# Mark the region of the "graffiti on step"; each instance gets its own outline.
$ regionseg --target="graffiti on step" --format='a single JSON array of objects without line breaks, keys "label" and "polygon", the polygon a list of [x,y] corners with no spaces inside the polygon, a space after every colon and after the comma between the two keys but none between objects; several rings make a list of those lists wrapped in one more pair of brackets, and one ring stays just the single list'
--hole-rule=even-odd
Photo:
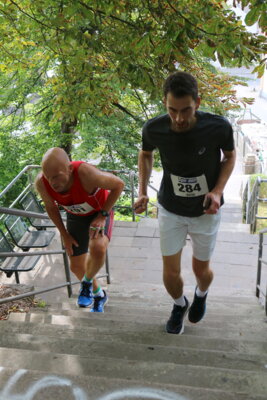
[{"label": "graffiti on step", "polygon": [[67,387],[69,388],[74,400],[88,400],[87,396],[83,390],[79,388],[74,386],[70,380],[62,378],[55,376],[48,376],[44,377],[37,381],[31,386],[28,389],[25,393],[21,394],[12,394],[16,384],[21,377],[27,373],[27,370],[23,369],[20,369],[12,376],[9,379],[1,392],[0,390],[0,400],[33,400],[37,393],[44,389],[55,387]]},{"label": "graffiti on step", "polygon": [[[28,371],[24,369],[20,369],[14,373],[14,375],[10,377],[2,390],[0,390],[0,400],[34,400],[35,396],[42,390],[54,387],[64,387],[68,389],[74,400],[113,400],[136,399],[143,400],[141,399],[162,400],[189,400],[175,393],[165,390],[161,390],[150,388],[141,387],[127,388],[112,391],[95,399],[88,397],[84,390],[75,385],[71,380],[52,375],[41,378],[28,387],[24,393],[19,394],[15,392],[15,387],[18,382]],[[0,366],[0,372],[4,370],[4,368]]]}]

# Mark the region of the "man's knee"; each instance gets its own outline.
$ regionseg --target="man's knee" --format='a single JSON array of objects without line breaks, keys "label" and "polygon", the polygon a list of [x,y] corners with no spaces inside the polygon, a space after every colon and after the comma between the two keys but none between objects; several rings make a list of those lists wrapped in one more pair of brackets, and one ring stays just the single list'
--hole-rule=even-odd
[{"label": "man's knee", "polygon": [[105,257],[108,244],[107,238],[102,238],[105,240],[92,240],[90,244],[90,250],[89,248],[90,253],[90,256],[94,258],[103,258]]},{"label": "man's knee", "polygon": [[163,276],[164,280],[167,279],[177,279],[177,278],[180,274],[181,269],[180,266],[180,255],[179,253],[172,256],[163,256]]},{"label": "man's knee", "polygon": [[211,273],[210,266],[210,262],[209,260],[205,261],[202,261],[195,258],[193,258],[193,263],[192,265],[193,271],[196,277],[201,279],[202,277],[207,275],[207,274]]}]

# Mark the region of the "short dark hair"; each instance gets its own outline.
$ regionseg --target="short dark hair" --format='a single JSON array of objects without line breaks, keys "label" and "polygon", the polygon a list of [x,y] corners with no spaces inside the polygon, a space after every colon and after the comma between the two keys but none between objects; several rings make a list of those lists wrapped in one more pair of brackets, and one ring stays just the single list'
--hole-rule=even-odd
[{"label": "short dark hair", "polygon": [[170,91],[175,97],[182,97],[187,95],[191,95],[196,102],[198,98],[198,84],[196,79],[190,74],[186,72],[181,71],[177,71],[168,76],[164,83],[163,87],[163,91],[165,98]]}]

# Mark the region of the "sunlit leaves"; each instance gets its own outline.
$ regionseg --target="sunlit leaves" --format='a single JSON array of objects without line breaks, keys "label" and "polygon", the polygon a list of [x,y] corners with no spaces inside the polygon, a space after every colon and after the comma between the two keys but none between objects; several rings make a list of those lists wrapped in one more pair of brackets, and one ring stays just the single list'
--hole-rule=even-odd
[{"label": "sunlit leaves", "polygon": [[258,22],[259,27],[262,31],[263,32],[267,32],[267,4],[266,0],[237,0],[233,2],[236,7],[236,3],[240,3],[243,9],[246,7],[250,8],[249,9],[246,15],[245,19],[245,23],[249,26],[253,25]]},{"label": "sunlit leaves", "polygon": [[249,26],[250,26],[257,22],[260,16],[261,12],[261,10],[259,8],[255,7],[249,11],[245,18],[245,23]]}]

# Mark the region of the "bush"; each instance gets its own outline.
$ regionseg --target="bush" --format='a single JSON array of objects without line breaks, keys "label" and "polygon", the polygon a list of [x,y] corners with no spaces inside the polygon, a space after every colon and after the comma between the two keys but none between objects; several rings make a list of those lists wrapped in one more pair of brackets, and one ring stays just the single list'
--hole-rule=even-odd
[{"label": "bush", "polygon": [[[131,199],[129,196],[125,195],[126,196],[121,196],[117,203],[116,202],[115,215],[115,220],[128,221],[132,221],[132,206]],[[150,203],[154,203],[148,205],[148,214],[147,216],[151,218],[157,218],[157,207],[153,204],[156,204],[157,200],[155,199],[150,199]],[[136,214],[135,221],[139,221],[142,217],[137,216]],[[145,216],[145,212],[141,215]]]}]

